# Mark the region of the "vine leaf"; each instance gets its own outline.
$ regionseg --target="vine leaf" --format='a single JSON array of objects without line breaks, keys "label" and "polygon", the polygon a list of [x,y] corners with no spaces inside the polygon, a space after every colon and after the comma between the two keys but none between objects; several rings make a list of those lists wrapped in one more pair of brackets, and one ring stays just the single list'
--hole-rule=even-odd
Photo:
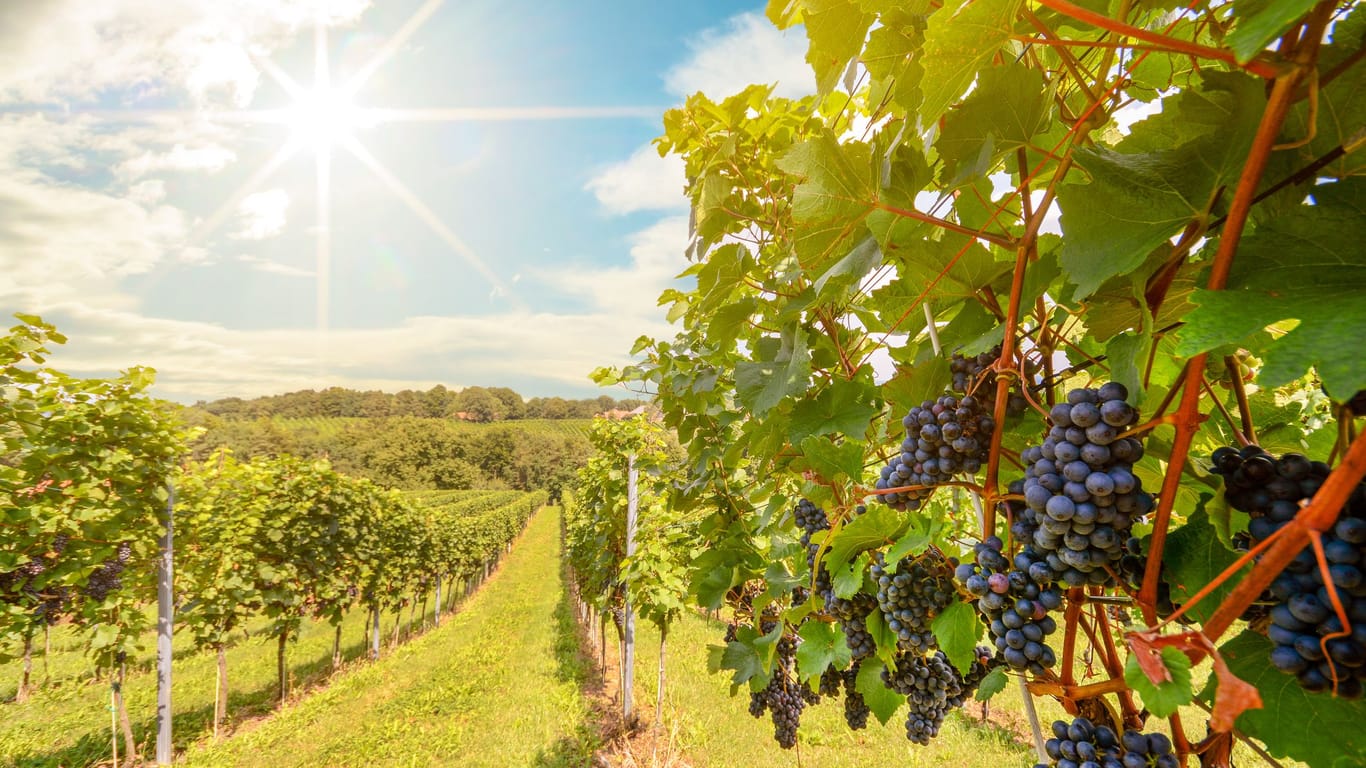
[{"label": "vine leaf", "polygon": [[848,565],[840,565],[829,569],[832,573],[832,585],[835,595],[840,598],[846,599],[850,598],[860,590],[863,584],[866,561],[866,556],[861,555]]},{"label": "vine leaf", "polygon": [[1127,274],[1143,264],[1150,253],[1193,219],[1205,215],[1219,190],[1238,176],[1266,102],[1261,80],[1235,73],[1205,72],[1203,89],[1188,89],[1163,102],[1163,112],[1134,126],[1131,134],[1113,150],[1101,148],[1077,150],[1075,163],[1090,176],[1090,184],[1064,184],[1057,192],[1065,238],[1059,261],[1069,279],[1077,285],[1075,300],[1086,298],[1112,276]]},{"label": "vine leaf", "polygon": [[[992,67],[981,72],[976,87],[958,107],[945,116],[944,125],[936,146],[945,164],[943,177],[951,187],[967,179],[958,167],[966,164],[969,175],[982,176],[993,166],[991,159],[1004,152],[1026,144],[1037,134],[1047,129],[1050,118],[1050,92],[1040,71],[1018,64]],[[975,161],[985,154],[987,162],[980,165]]]},{"label": "vine leaf", "polygon": [[861,663],[855,682],[855,689],[863,696],[865,703],[882,724],[886,725],[897,711],[905,702],[906,698],[885,686],[881,679],[885,664],[867,659]]},{"label": "vine leaf", "polygon": [[826,561],[831,564],[841,564],[849,562],[854,555],[865,550],[882,546],[898,537],[908,524],[897,511],[882,505],[875,505],[840,529],[832,539]]},{"label": "vine leaf", "polygon": [[966,674],[970,669],[975,658],[977,641],[980,637],[983,627],[977,616],[977,612],[966,602],[955,602],[932,620],[931,629],[941,648],[950,661],[961,673]]},{"label": "vine leaf", "polygon": [[[1231,673],[1246,681],[1258,691],[1265,705],[1263,709],[1249,709],[1237,717],[1238,728],[1248,733],[1255,733],[1273,756],[1292,758],[1313,766],[1347,767],[1366,764],[1366,732],[1359,726],[1366,718],[1366,702],[1345,700],[1326,693],[1308,693],[1300,686],[1295,678],[1278,671],[1270,664],[1269,655],[1273,646],[1266,637],[1249,630],[1242,633],[1219,648]],[[1200,694],[1206,702],[1216,701],[1219,688],[1224,686],[1224,680],[1212,681]]]},{"label": "vine leaf", "polygon": [[1298,326],[1266,347],[1259,385],[1274,387],[1294,381],[1312,367],[1318,372],[1328,392],[1344,398],[1366,387],[1366,360],[1342,340],[1355,337],[1366,324],[1366,306],[1359,300],[1366,288],[1366,255],[1359,246],[1366,237],[1366,181],[1355,179],[1314,188],[1315,205],[1304,205],[1262,224],[1241,245],[1225,292],[1198,291],[1192,299],[1199,306],[1189,316],[1176,352],[1187,356],[1246,339],[1267,326],[1290,319],[1299,320]]},{"label": "vine leaf", "polygon": [[823,437],[808,437],[801,442],[802,460],[798,464],[815,472],[823,478],[832,481],[845,477],[856,480],[861,476],[863,467],[864,444],[858,441],[847,439],[837,444]]},{"label": "vine leaf", "polygon": [[850,60],[858,56],[868,31],[876,17],[862,12],[861,4],[855,0],[823,0],[819,2],[803,2],[803,21],[809,42],[806,59],[815,72],[818,92],[823,95],[831,92]]},{"label": "vine leaf", "polygon": [[1297,20],[1313,8],[1318,0],[1235,0],[1234,13],[1239,19],[1235,29],[1223,40],[1234,52],[1240,64],[1248,62],[1264,49],[1270,42],[1280,36]]},{"label": "vine leaf", "polygon": [[803,624],[798,633],[803,642],[799,645],[796,654],[796,659],[800,680],[811,680],[820,676],[828,667],[844,668],[850,663],[851,651],[845,641],[843,633],[834,624],[817,621],[808,621]]},{"label": "vine leaf", "polygon": [[879,408],[876,402],[877,392],[864,381],[838,379],[812,397],[807,397],[794,406],[789,423],[789,440],[796,444],[802,443],[806,438],[830,434],[841,434],[861,436],[866,430]]},{"label": "vine leaf", "polygon": [[784,398],[805,391],[809,384],[811,358],[804,331],[794,325],[784,329],[780,339],[764,338],[755,343],[755,360],[737,363],[735,367],[735,380],[739,401],[753,412],[753,416],[760,417],[767,413]]},{"label": "vine leaf", "polygon": [[[1163,567],[1166,581],[1171,585],[1171,599],[1180,606],[1237,560],[1237,556],[1222,544],[1205,510],[1212,497],[1205,495],[1196,511],[1191,514],[1184,525],[1173,530],[1167,538],[1163,558]],[[1195,621],[1204,622],[1236,584],[1236,579],[1232,579],[1210,593],[1197,604],[1188,608],[1187,612]]]},{"label": "vine leaf", "polygon": [[[1135,657],[1141,654],[1151,661],[1156,651],[1160,650],[1161,662],[1177,683],[1182,683],[1182,693],[1190,689],[1190,658],[1186,652],[1197,651],[1208,653],[1212,658],[1218,688],[1214,698],[1211,725],[1212,731],[1230,733],[1237,718],[1245,711],[1262,707],[1263,701],[1257,690],[1230,669],[1219,649],[1200,631],[1191,631],[1162,636],[1153,631],[1130,634],[1129,641],[1134,653],[1126,666],[1125,678],[1144,698],[1145,703],[1154,714],[1165,716],[1175,711],[1174,705],[1169,713],[1160,712],[1150,701],[1144,689],[1139,687],[1130,677],[1130,667],[1136,667],[1144,661],[1140,658],[1135,665]],[[1135,672],[1136,677],[1151,684],[1145,669]],[[1170,700],[1175,701],[1175,693],[1170,693]],[[1191,699],[1188,695],[1181,704]]]},{"label": "vine leaf", "polygon": [[1126,663],[1124,676],[1126,681],[1141,697],[1146,708],[1156,716],[1165,717],[1175,713],[1180,706],[1187,704],[1193,699],[1190,659],[1180,650],[1170,646],[1159,649],[1136,634],[1130,636],[1131,653]]},{"label": "vine leaf", "polygon": [[986,701],[1005,689],[1008,683],[1009,677],[1004,666],[998,666],[991,670],[980,682],[974,697],[977,701]]},{"label": "vine leaf", "polygon": [[1020,5],[1020,0],[972,0],[971,2],[946,4],[930,16],[921,58],[925,70],[921,85],[923,96],[920,113],[926,124],[934,123],[967,89],[982,68],[988,64],[1012,33],[1013,21]]}]

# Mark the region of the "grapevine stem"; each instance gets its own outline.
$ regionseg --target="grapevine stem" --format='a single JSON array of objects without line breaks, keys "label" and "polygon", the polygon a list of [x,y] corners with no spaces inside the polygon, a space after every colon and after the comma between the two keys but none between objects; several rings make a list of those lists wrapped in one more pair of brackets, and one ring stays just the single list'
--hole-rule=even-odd
[{"label": "grapevine stem", "polygon": [[1250,444],[1256,444],[1257,440],[1253,419],[1239,364],[1235,356],[1225,356],[1225,364],[1229,374],[1238,405],[1240,417],[1243,428],[1243,433],[1247,438]]},{"label": "grapevine stem", "polygon": [[904,217],[934,225],[955,233],[986,241],[1004,248],[1014,248],[1017,242],[1008,236],[974,229],[960,225],[956,223],[911,209],[903,209],[880,202],[875,202],[872,207]]},{"label": "grapevine stem", "polygon": [[1227,408],[1217,394],[1207,378],[1202,376],[1201,386],[1203,391],[1209,395],[1212,402],[1228,424],[1241,446],[1253,445],[1256,441],[1249,438],[1244,430],[1240,428]]},{"label": "grapevine stem", "polygon": [[1063,0],[1039,0],[1040,4],[1062,14],[1105,30],[1163,47],[1172,51],[1220,61],[1243,69],[1264,79],[1275,79],[1281,75],[1281,68],[1273,63],[1258,59],[1254,59],[1246,63],[1239,63],[1234,55],[1230,52],[1201,45],[1160,33],[1142,29]]},{"label": "grapevine stem", "polygon": [[1076,632],[1085,600],[1085,592],[1083,588],[1073,587],[1068,590],[1068,604],[1065,614],[1065,628],[1062,665],[1062,685],[1071,686],[1074,682],[1074,662],[1076,639]]},{"label": "grapevine stem", "polygon": [[[1296,87],[1303,75],[1312,64],[1327,16],[1323,9],[1331,12],[1332,3],[1322,3],[1310,14],[1313,19],[1305,37],[1308,44],[1305,49],[1295,51],[1296,67],[1285,74],[1277,76],[1231,203],[1226,224],[1213,260],[1208,286],[1209,290],[1222,290],[1227,283],[1233,260],[1262,176],[1278,134],[1290,109]],[[1162,555],[1173,508],[1193,437],[1199,424],[1198,413],[1200,388],[1209,354],[1201,352],[1189,361],[1176,426],[1176,433],[1156,512],[1149,556],[1139,597],[1145,620],[1150,626],[1156,622],[1155,603]],[[1054,4],[1071,5],[1065,0],[1040,0],[1051,8]],[[1082,13],[1097,16],[1086,10],[1072,6]],[[1246,599],[1239,611],[1253,598]]]},{"label": "grapevine stem", "polygon": [[[1095,621],[1099,628],[1104,645],[1104,654],[1107,670],[1112,678],[1123,679],[1123,665],[1120,661],[1118,652],[1113,633],[1110,627],[1106,607],[1099,603],[1093,603],[1095,614]],[[1130,690],[1126,689],[1119,692],[1119,698],[1126,726],[1133,727],[1139,725],[1139,714]]]}]

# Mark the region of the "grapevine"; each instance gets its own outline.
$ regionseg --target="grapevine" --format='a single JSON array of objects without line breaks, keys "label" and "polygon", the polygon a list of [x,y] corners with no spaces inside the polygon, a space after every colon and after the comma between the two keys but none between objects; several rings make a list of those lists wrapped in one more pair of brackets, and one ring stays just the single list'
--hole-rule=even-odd
[{"label": "grapevine", "polygon": [[[1341,349],[1366,322],[1359,296],[1366,287],[1358,117],[1340,122],[1362,85],[1366,17],[1359,4],[1323,2],[1272,15],[1247,6],[1086,8],[1068,1],[950,3],[919,8],[800,1],[769,6],[773,24],[806,29],[818,93],[793,101],[756,86],[736,94],[698,94],[667,116],[659,150],[683,158],[693,210],[691,285],[665,294],[675,333],[640,340],[633,364],[594,375],[651,394],[687,452],[684,506],[713,505],[690,596],[705,609],[744,609],[740,597],[762,595],[794,624],[837,621],[853,664],[888,664],[887,683],[924,698],[942,678],[935,653],[961,675],[972,666],[976,639],[1030,691],[1092,719],[1054,745],[1057,764],[1186,764],[1236,741],[1251,752],[1321,765],[1366,763],[1364,747],[1315,724],[1361,720],[1360,497],[1366,450],[1360,422],[1366,363]],[[939,557],[957,564],[952,594],[898,577]],[[938,697],[909,703],[911,737],[923,741],[938,727]],[[1209,708],[1212,733],[1201,742],[1184,730],[1194,706]],[[1180,673],[1209,657],[1215,670],[1203,690]],[[799,497],[824,516],[799,515],[796,537],[784,512]],[[1134,122],[1126,111],[1139,102],[1161,110]]]}]

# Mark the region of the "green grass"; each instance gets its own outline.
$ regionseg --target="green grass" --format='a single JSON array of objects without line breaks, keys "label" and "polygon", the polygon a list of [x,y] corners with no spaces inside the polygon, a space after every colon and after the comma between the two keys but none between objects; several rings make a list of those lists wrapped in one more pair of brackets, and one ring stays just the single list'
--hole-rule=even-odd
[{"label": "green grass", "polygon": [[[42,766],[83,766],[110,759],[109,685],[94,680],[94,669],[80,651],[80,640],[70,631],[60,627],[53,634],[53,652],[50,662],[51,684],[38,689],[26,703],[0,703],[0,766],[31,768]],[[178,749],[211,733],[216,671],[215,655],[193,651],[188,632],[181,632],[174,643],[173,683],[173,728]],[[275,639],[261,635],[240,638],[228,649],[229,725],[270,712],[275,704]],[[153,639],[148,637],[146,649],[132,660],[124,691],[134,734],[144,756],[155,742],[155,688]],[[331,673],[332,626],[318,622],[305,622],[298,638],[288,649],[291,678],[297,688],[324,681]],[[353,661],[364,654],[364,616],[359,611],[344,620],[342,640],[344,658]],[[18,661],[0,666],[0,700],[13,698],[21,668]],[[34,663],[34,682],[44,681],[40,637]],[[392,628],[392,616],[384,616],[385,633]]]},{"label": "green grass", "polygon": [[[665,727],[672,735],[675,748],[696,768],[752,768],[756,766],[819,766],[823,768],[865,768],[870,765],[894,765],[902,767],[1027,768],[1037,762],[1028,738],[1029,728],[1018,683],[1013,678],[1007,688],[990,701],[993,724],[985,724],[960,712],[950,713],[939,736],[928,746],[912,745],[904,736],[904,708],[883,726],[872,716],[865,731],[850,731],[844,721],[842,700],[828,700],[804,710],[797,749],[782,751],[772,739],[772,724],[767,715],[758,720],[749,717],[747,688],[733,698],[729,695],[729,676],[707,672],[708,644],[721,645],[725,625],[689,613],[670,629],[666,654]],[[651,719],[657,690],[658,632],[651,624],[637,622],[636,700]],[[1053,719],[1070,719],[1060,704],[1049,698],[1034,699],[1046,739]],[[1187,736],[1196,741],[1205,735],[1203,712],[1188,706],[1182,717]],[[1239,742],[1233,752],[1234,765],[1265,765],[1250,748]],[[616,664],[615,630],[608,628],[608,664]],[[1169,732],[1165,719],[1150,718],[1145,731]],[[981,703],[969,702],[965,709],[981,714]],[[1280,761],[1285,767],[1301,765],[1294,761]],[[1085,669],[1078,663],[1079,678]],[[1196,674],[1203,673],[1209,661]]]},{"label": "green grass", "polygon": [[[904,714],[896,715],[884,727],[872,716],[865,731],[851,731],[845,723],[842,700],[828,700],[804,710],[797,749],[781,750],[773,739],[771,719],[752,719],[747,712],[748,696],[744,690],[734,699],[729,694],[729,677],[707,672],[708,644],[721,644],[725,625],[688,614],[670,629],[666,653],[665,726],[674,734],[675,746],[696,768],[752,768],[756,766],[819,766],[823,768],[865,768],[871,765],[1004,768],[1034,765],[1033,749],[1018,743],[1007,730],[970,721],[958,713],[950,714],[938,738],[928,747],[913,745],[904,736]],[[657,692],[658,633],[649,623],[637,623],[636,700],[652,709]],[[1018,692],[1012,689],[996,697],[993,707],[1013,698],[1018,705]],[[608,643],[615,643],[615,631],[608,627]]]},{"label": "green grass", "polygon": [[193,766],[324,766],[373,765],[546,766],[586,766],[596,745],[587,723],[589,708],[580,691],[587,669],[580,660],[575,632],[559,573],[559,511],[549,508],[536,516],[499,571],[452,619],[373,664],[356,670],[255,727],[218,744],[200,744],[190,750],[181,764]]}]

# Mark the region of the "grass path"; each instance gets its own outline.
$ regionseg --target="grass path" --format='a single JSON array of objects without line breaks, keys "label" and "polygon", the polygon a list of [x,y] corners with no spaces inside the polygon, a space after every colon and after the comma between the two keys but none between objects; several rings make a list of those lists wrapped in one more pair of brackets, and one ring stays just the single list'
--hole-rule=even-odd
[{"label": "grass path", "polygon": [[[884,727],[873,717],[864,731],[851,731],[845,724],[842,701],[829,700],[807,708],[802,715],[799,749],[783,750],[774,742],[771,719],[752,719],[747,712],[748,696],[744,691],[734,699],[729,694],[729,676],[709,673],[707,645],[721,643],[725,625],[687,612],[669,631],[666,655],[665,722],[675,746],[695,768],[752,768],[756,766],[817,766],[821,768],[865,768],[874,764],[919,767],[1025,768],[1034,764],[1034,752],[1002,728],[973,722],[956,712],[949,715],[939,736],[927,748],[911,744],[904,735],[904,709]],[[648,622],[639,622],[637,635],[636,700],[652,710],[657,691],[658,633]],[[608,628],[608,664],[615,664],[615,636]],[[1009,690],[992,703],[997,706],[1019,699],[1017,691]],[[652,764],[649,754],[636,757],[644,765]]]},{"label": "grass path", "polygon": [[192,766],[431,766],[584,766],[596,745],[588,721],[588,705],[579,690],[587,671],[579,659],[575,630],[559,574],[559,510],[549,507],[536,516],[499,571],[452,619],[373,664],[360,668],[260,724],[218,744],[201,744],[177,763]]}]

